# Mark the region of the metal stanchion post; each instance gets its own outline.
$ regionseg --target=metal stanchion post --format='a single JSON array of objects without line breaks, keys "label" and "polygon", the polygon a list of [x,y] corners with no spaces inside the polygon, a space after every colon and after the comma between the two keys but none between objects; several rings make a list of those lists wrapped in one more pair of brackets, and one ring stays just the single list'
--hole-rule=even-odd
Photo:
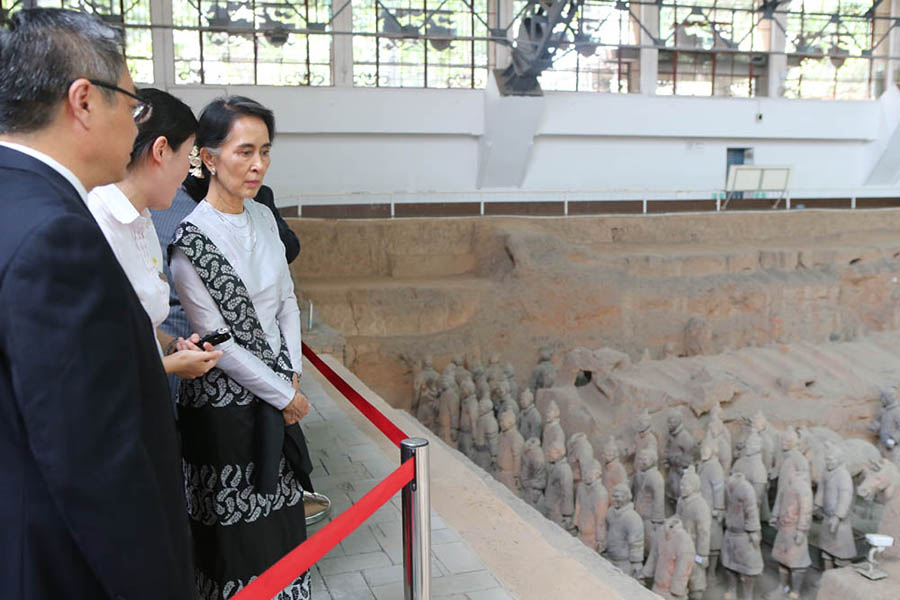
[{"label": "metal stanchion post", "polygon": [[404,600],[430,600],[430,550],[431,546],[430,533],[429,451],[428,440],[421,438],[409,438],[401,441],[401,464],[413,456],[415,463],[415,478],[402,489],[402,521],[404,580]]}]

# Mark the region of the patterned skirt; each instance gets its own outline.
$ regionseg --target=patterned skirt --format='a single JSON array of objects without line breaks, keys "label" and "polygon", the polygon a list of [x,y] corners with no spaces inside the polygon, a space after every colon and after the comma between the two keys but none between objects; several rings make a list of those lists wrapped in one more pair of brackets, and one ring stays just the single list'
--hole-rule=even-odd
[{"label": "patterned skirt", "polygon": [[[205,377],[183,382],[179,400],[179,420],[183,441],[183,463],[188,510],[194,540],[199,598],[203,600],[227,600],[307,538],[302,487],[289,462],[281,458],[274,494],[259,493],[255,487],[254,440],[257,413],[261,402],[250,394],[237,393],[239,386],[218,369],[213,369]],[[278,595],[278,600],[310,599],[309,576],[306,572]]]}]

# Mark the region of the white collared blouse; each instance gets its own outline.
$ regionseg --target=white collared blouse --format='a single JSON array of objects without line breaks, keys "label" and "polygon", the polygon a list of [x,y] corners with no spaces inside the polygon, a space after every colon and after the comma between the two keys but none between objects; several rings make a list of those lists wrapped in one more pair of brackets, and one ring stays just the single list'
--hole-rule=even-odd
[{"label": "white collared blouse", "polygon": [[148,208],[139,213],[121,190],[114,184],[94,188],[88,195],[87,205],[99,225],[155,328],[167,318],[169,310],[169,286],[163,273],[163,256]]}]

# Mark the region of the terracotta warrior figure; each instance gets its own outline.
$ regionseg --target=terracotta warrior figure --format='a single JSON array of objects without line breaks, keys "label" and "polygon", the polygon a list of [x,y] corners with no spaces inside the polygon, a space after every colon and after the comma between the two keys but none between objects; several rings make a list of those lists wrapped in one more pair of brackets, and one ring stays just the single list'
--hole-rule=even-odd
[{"label": "terracotta warrior figure", "polygon": [[606,519],[609,506],[609,496],[602,482],[602,468],[599,462],[593,460],[583,466],[583,480],[576,486],[574,524],[578,531],[579,538],[585,545],[594,550],[602,553],[606,546]]},{"label": "terracotta warrior figure", "polygon": [[525,442],[515,425],[515,416],[509,409],[500,413],[499,421],[500,433],[497,453],[495,477],[519,496],[521,491],[520,473],[522,452]]},{"label": "terracotta warrior figure", "polygon": [[532,506],[538,510],[542,510],[544,496],[547,480],[547,471],[544,453],[538,438],[534,437],[527,439],[521,457],[520,478],[524,499]]},{"label": "terracotta warrior figure", "polygon": [[676,515],[680,518],[685,530],[692,539],[696,556],[692,557],[693,567],[688,585],[690,600],[701,600],[707,585],[706,572],[709,562],[712,519],[711,510],[701,494],[701,480],[692,467],[688,467],[681,479],[681,497],[678,501]]},{"label": "terracotta warrior figure", "polygon": [[884,456],[896,464],[900,464],[900,452],[897,448],[900,443],[900,404],[897,399],[896,388],[891,388],[883,391],[881,397],[882,407],[878,417],[867,427],[878,435],[878,445]]},{"label": "terracotta warrior figure", "polygon": [[414,400],[412,410],[422,424],[430,429],[434,426],[434,417],[436,413],[436,403],[438,395],[438,383],[441,375],[433,368],[433,362],[431,356],[426,356],[423,362],[423,368],[414,381]]},{"label": "terracotta warrior figure", "polygon": [[489,473],[493,472],[498,449],[499,427],[493,411],[493,406],[489,397],[485,396],[479,401],[479,416],[476,422],[474,431],[475,463]]},{"label": "terracotta warrior figure", "polygon": [[724,596],[725,600],[736,600],[739,579],[743,589],[743,600],[753,600],[754,579],[763,571],[763,561],[760,546],[761,539],[758,506],[755,491],[742,473],[733,472],[729,478],[726,487],[726,511],[725,522],[726,530],[724,536],[721,555],[721,562],[728,572],[729,584],[728,592]]},{"label": "terracotta warrior figure", "polygon": [[649,551],[653,537],[657,529],[665,519],[664,479],[658,468],[657,461],[657,455],[648,449],[640,451],[635,460],[635,471],[632,482],[632,486],[635,509],[643,519],[645,535],[645,550]]},{"label": "terracotta warrior figure", "polygon": [[714,405],[710,415],[710,420],[707,429],[707,435],[711,435],[716,444],[716,448],[720,463],[727,476],[730,471],[733,460],[733,442],[731,432],[725,424],[722,418],[723,412],[721,407],[718,403]]},{"label": "terracotta warrior figure", "polygon": [[471,373],[476,387],[476,392],[479,398],[483,397],[485,394],[490,395],[490,387],[486,378],[484,368],[480,362],[481,361],[474,360],[469,367]]},{"label": "terracotta warrior figure", "polygon": [[778,434],[771,426],[762,411],[758,411],[751,419],[751,426],[760,437],[762,450],[761,455],[768,474],[769,482],[777,478],[779,461],[778,462],[779,446]]},{"label": "terracotta warrior figure", "polygon": [[547,461],[547,483],[544,496],[544,512],[545,516],[568,531],[572,528],[572,519],[574,512],[574,488],[571,468],[566,458],[564,445],[557,443],[553,443],[545,449]]},{"label": "terracotta warrior figure", "polygon": [[545,410],[542,435],[542,446],[546,449],[553,445],[558,444],[565,449],[565,435],[560,423],[560,412],[558,406],[554,400],[551,400]]},{"label": "terracotta warrior figure", "polygon": [[763,520],[767,520],[770,513],[768,502],[768,474],[762,459],[761,449],[761,438],[755,431],[751,430],[748,436],[740,445],[740,455],[732,468],[732,472],[741,472],[754,488],[757,498],[760,515]]},{"label": "terracotta warrior figure", "polygon": [[638,452],[645,449],[652,450],[658,457],[658,441],[656,435],[652,430],[652,422],[648,411],[645,408],[638,417],[633,426],[634,432],[634,444],[630,454],[636,456]]},{"label": "terracotta warrior figure", "polygon": [[441,376],[443,378],[447,378],[451,383],[454,388],[457,392],[457,394],[459,390],[456,381],[456,366],[452,359],[447,364]]},{"label": "terracotta warrior figure", "polygon": [[603,483],[610,497],[613,489],[620,483],[629,484],[626,470],[620,459],[619,451],[619,447],[614,437],[610,436],[605,445],[601,456],[603,464]]},{"label": "terracotta warrior figure", "polygon": [[698,467],[701,494],[711,510],[709,565],[707,572],[708,579],[715,580],[717,566],[723,539],[723,524],[725,513],[725,486],[726,480],[715,450],[717,444],[708,436],[701,444],[700,451],[700,463]]},{"label": "terracotta warrior figure", "polygon": [[460,388],[460,393],[464,381],[468,379],[472,379],[472,375],[465,366],[466,362],[463,354],[456,354],[453,359],[455,379],[458,387]]},{"label": "terracotta warrior figure", "polygon": [[684,426],[681,410],[674,408],[669,411],[667,418],[667,442],[664,457],[668,470],[666,478],[666,497],[670,501],[672,509],[680,496],[679,483],[684,469],[696,461],[697,445],[693,437]]},{"label": "terracotta warrior figure", "polygon": [[799,599],[804,576],[811,563],[807,535],[812,520],[813,500],[809,469],[800,469],[782,473],[781,477],[786,477],[783,487],[780,479],[781,494],[777,506],[770,520],[770,526],[777,526],[778,530],[772,549],[772,558],[779,564],[780,585],[764,596],[766,600],[777,600],[785,598]]},{"label": "terracotta warrior figure", "polygon": [[451,375],[444,375],[441,379],[439,384],[440,394],[438,402],[438,435],[449,447],[456,448],[459,431],[460,401],[455,382]]},{"label": "terracotta warrior figure", "polygon": [[853,481],[848,470],[842,460],[837,447],[829,444],[826,448],[825,464],[826,468],[818,485],[814,501],[815,509],[823,518],[819,536],[819,544],[825,569],[844,566],[857,556],[850,517],[854,500],[854,490]]},{"label": "terracotta warrior figure", "polygon": [[521,393],[519,397],[519,405],[520,407],[518,427],[524,438],[527,440],[533,437],[540,439],[542,438],[542,429],[543,425],[541,416],[534,404],[534,398],[532,392],[526,388]]},{"label": "terracotta warrior figure", "polygon": [[667,519],[656,535],[654,543],[642,572],[642,579],[653,579],[652,591],[668,600],[682,600],[687,598],[689,580],[694,569],[695,547],[690,535],[685,529],[679,517],[675,516]]},{"label": "terracotta warrior figure", "polygon": [[529,383],[529,387],[534,394],[539,389],[554,387],[556,383],[557,371],[557,367],[552,363],[553,351],[548,347],[544,347],[539,350],[539,362],[533,371]]},{"label": "terracotta warrior figure", "polygon": [[474,445],[473,438],[475,425],[480,414],[479,403],[476,395],[474,382],[470,379],[465,379],[461,386],[461,393],[463,397],[461,404],[459,423],[458,450],[471,459],[474,459]]},{"label": "terracotta warrior figure", "polygon": [[498,409],[498,413],[507,410],[512,411],[518,423],[520,409],[518,404],[508,390],[508,385],[506,381],[503,381],[500,387],[501,392],[496,406]]},{"label": "terracotta warrior figure", "polygon": [[783,492],[784,488],[783,482],[787,479],[787,475],[792,471],[804,471],[810,474],[810,468],[808,460],[798,447],[799,441],[799,435],[794,427],[789,427],[781,433],[781,457],[779,461],[779,474],[774,505],[772,512],[777,514],[781,496]]},{"label": "terracotta warrior figure", "polygon": [[583,477],[582,470],[583,466],[594,460],[594,452],[592,446],[583,432],[576,432],[570,436],[567,446],[566,455],[572,470],[574,483],[576,487]]},{"label": "terracotta warrior figure", "polygon": [[608,510],[606,519],[607,533],[607,542],[605,556],[611,563],[632,577],[640,577],[644,556],[644,540],[643,521],[635,510],[631,500],[631,492],[625,483],[615,486],[611,497],[612,507]]},{"label": "terracotta warrior figure", "polygon": [[509,395],[509,388],[507,379],[501,375],[499,378],[495,377],[489,378],[488,380],[491,391],[491,398],[495,408],[499,406],[504,395]]},{"label": "terracotta warrior figure", "polygon": [[507,380],[509,387],[510,395],[514,398],[518,398],[520,393],[519,385],[516,380],[516,375],[515,370],[512,364],[508,362],[504,368],[503,373]]}]

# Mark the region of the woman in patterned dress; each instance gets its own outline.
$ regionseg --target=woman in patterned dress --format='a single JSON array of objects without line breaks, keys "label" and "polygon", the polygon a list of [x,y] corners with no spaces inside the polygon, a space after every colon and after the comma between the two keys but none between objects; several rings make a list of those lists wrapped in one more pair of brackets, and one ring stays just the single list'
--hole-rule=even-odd
[{"label": "woman in patterned dress", "polygon": [[[299,422],[308,413],[309,403],[298,387],[301,372],[300,315],[276,222],[269,208],[253,201],[269,167],[274,128],[273,113],[249,98],[231,97],[214,100],[202,111],[197,132],[201,177],[185,187],[197,193],[198,206],[177,227],[169,252],[173,280],[193,330],[204,332],[228,326],[233,338],[216,347],[224,353],[217,366],[201,378],[182,382],[179,397],[179,420],[183,434],[183,454],[188,507],[195,543],[198,591],[202,599],[227,600],[306,538],[303,492],[309,489],[310,460]],[[307,572],[283,590],[276,598],[287,600],[311,597]]]}]

